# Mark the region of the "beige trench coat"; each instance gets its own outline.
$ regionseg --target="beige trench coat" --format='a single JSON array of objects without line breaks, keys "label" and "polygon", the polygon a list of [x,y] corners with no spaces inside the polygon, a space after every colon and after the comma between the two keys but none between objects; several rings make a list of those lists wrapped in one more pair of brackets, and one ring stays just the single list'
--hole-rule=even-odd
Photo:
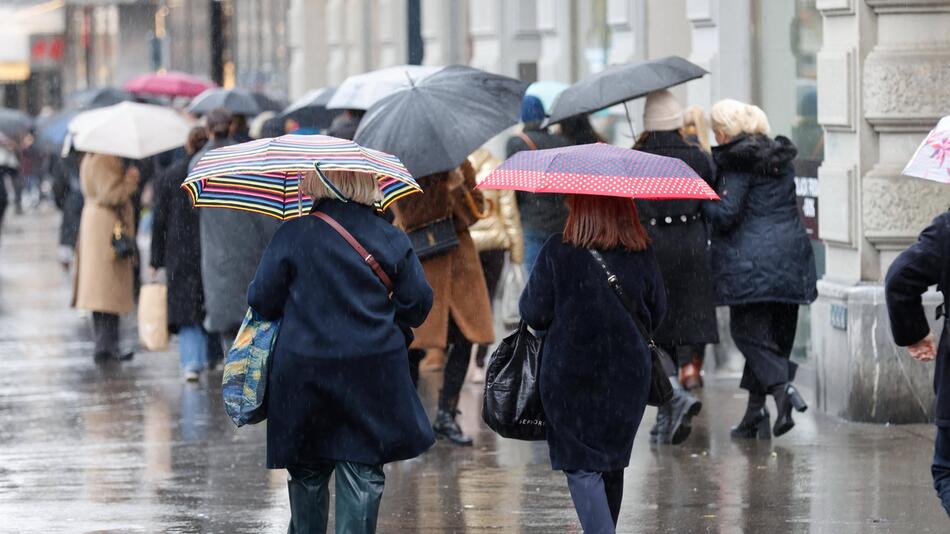
[{"label": "beige trench coat", "polygon": [[138,186],[138,174],[126,173],[120,158],[101,154],[88,154],[83,158],[80,168],[80,183],[85,202],[82,213],[76,252],[76,268],[73,298],[73,304],[76,308],[103,313],[122,314],[131,312],[134,307],[133,282],[133,262],[131,258],[119,260],[115,258],[112,246],[112,237],[117,222],[121,222],[126,233],[133,233],[134,218],[131,198]]}]

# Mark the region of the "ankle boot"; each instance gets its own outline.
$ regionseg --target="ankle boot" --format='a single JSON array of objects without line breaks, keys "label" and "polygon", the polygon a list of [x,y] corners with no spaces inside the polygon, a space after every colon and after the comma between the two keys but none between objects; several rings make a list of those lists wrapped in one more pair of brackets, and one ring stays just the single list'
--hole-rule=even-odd
[{"label": "ankle boot", "polygon": [[670,426],[671,418],[671,407],[672,401],[658,407],[656,420],[655,424],[651,430],[650,435],[650,442],[658,444],[671,444],[671,438]]},{"label": "ankle boot", "polygon": [[777,417],[773,432],[776,437],[783,435],[792,429],[795,425],[792,415],[792,410],[803,412],[807,410],[807,405],[795,387],[789,383],[774,386],[770,389],[770,393],[773,397],[776,403]]},{"label": "ankle boot", "polygon": [[702,408],[702,403],[694,396],[683,388],[679,383],[675,377],[671,377],[670,381],[673,386],[674,392],[673,399],[668,403],[669,409],[669,444],[677,445],[685,441],[691,433],[691,422],[692,418],[699,414]]},{"label": "ankle boot", "polygon": [[731,430],[731,437],[741,439],[752,439],[767,440],[771,439],[770,424],[770,415],[765,406],[761,406],[758,410],[748,413],[739,424]]},{"label": "ankle boot", "polygon": [[446,439],[455,445],[462,446],[470,446],[474,443],[471,437],[465,436],[456,420],[456,416],[461,413],[457,410],[449,410],[439,409],[437,416],[433,425],[433,429],[438,439]]}]

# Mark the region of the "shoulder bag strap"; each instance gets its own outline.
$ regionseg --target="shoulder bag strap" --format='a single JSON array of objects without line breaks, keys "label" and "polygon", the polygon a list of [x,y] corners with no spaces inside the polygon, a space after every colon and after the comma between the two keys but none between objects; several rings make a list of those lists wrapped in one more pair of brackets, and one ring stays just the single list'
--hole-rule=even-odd
[{"label": "shoulder bag strap", "polygon": [[636,313],[635,307],[629,298],[623,290],[618,277],[611,272],[604,258],[598,251],[589,249],[590,253],[603,270],[607,278],[608,283],[615,293],[633,320],[644,339],[651,348],[656,346],[651,333],[642,322]]},{"label": "shoulder bag strap", "polygon": [[526,145],[532,150],[537,150],[538,148],[537,146],[529,136],[523,132],[518,132],[516,135],[525,142]]},{"label": "shoulder bag strap", "polygon": [[374,256],[363,247],[356,238],[334,219],[326,213],[319,211],[315,211],[311,214],[324,221],[342,237],[358,253],[371,268],[389,292],[392,293],[393,289],[392,281],[382,268]]}]

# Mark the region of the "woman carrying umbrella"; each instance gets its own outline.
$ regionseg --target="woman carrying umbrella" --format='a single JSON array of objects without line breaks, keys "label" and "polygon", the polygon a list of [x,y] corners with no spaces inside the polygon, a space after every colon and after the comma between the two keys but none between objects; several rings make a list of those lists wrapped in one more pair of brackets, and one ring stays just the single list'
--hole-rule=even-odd
[{"label": "woman carrying umbrella", "polygon": [[718,145],[713,152],[718,169],[717,186],[723,201],[703,205],[712,226],[712,259],[718,304],[730,306],[730,328],[733,338],[746,360],[740,387],[749,391],[748,405],[742,421],[732,432],[733,437],[770,439],[770,416],[766,406],[766,394],[774,397],[777,413],[773,432],[778,437],[793,428],[792,409],[804,412],[807,406],[793,385],[797,367],[790,359],[797,323],[799,305],[811,303],[817,297],[816,272],[812,248],[797,210],[792,162],[798,150],[786,137],[770,138],[767,116],[758,107],[727,99],[716,103],[711,110],[711,121]]}]

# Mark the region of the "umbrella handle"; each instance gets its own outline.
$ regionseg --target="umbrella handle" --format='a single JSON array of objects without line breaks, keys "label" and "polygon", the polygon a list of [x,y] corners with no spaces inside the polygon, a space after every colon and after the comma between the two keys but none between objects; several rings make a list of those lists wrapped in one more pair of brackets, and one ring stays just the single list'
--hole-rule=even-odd
[{"label": "umbrella handle", "polygon": [[465,191],[464,196],[468,207],[474,217],[479,220],[485,219],[491,216],[494,212],[495,206],[493,200],[486,198],[482,200],[487,208],[483,211],[480,211],[470,191]]}]

